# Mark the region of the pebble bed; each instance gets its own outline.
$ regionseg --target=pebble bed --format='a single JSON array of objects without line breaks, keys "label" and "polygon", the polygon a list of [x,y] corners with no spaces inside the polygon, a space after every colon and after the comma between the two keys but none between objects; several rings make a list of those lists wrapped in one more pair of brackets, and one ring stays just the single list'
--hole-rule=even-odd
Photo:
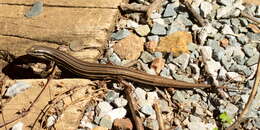
[{"label": "pebble bed", "polygon": [[[256,69],[259,57],[260,45],[260,33],[247,26],[253,22],[239,15],[242,10],[260,20],[260,6],[252,5],[243,5],[241,0],[210,0],[208,1],[198,0],[192,3],[192,8],[206,20],[208,24],[201,28],[194,20],[187,11],[183,10],[184,6],[177,0],[166,0],[160,9],[152,14],[151,18],[153,22],[152,26],[145,24],[141,24],[141,16],[134,13],[127,14],[133,16],[128,19],[120,19],[116,30],[111,36],[111,40],[108,50],[100,63],[112,63],[116,65],[122,65],[128,61],[121,58],[112,48],[118,41],[127,37],[132,33],[134,33],[145,40],[145,42],[154,41],[160,41],[160,38],[171,34],[178,31],[184,31],[193,32],[198,31],[204,34],[201,38],[201,45],[193,43],[188,43],[188,49],[190,53],[184,53],[176,57],[171,53],[151,52],[144,49],[138,60],[137,68],[150,74],[156,74],[155,70],[150,67],[152,61],[158,57],[163,57],[165,64],[159,73],[161,76],[193,83],[203,78],[204,83],[213,84],[219,86],[224,85],[230,88],[235,88],[222,91],[222,97],[216,92],[199,89],[185,90],[177,90],[169,91],[170,102],[162,98],[164,91],[152,88],[145,88],[141,86],[135,85],[134,96],[137,101],[139,108],[139,114],[144,120],[143,125],[149,129],[158,130],[159,128],[154,109],[152,106],[155,101],[159,101],[166,128],[180,130],[184,129],[195,130],[206,130],[221,129],[229,126],[231,124],[221,120],[220,115],[226,113],[231,119],[234,122],[246,103],[252,88],[254,82]],[[81,122],[80,126],[82,129],[100,126],[111,129],[115,119],[130,118],[130,111],[127,106],[127,101],[122,91],[118,90],[118,86],[115,82],[113,85],[114,89],[108,92],[104,100],[99,102],[98,105],[87,110]],[[243,129],[260,129],[260,96],[259,91],[247,115],[250,119],[243,124]],[[142,4],[149,3],[144,0],[137,0],[137,3]],[[226,42],[221,39],[226,39],[229,44],[223,44]],[[201,59],[203,64],[197,64]]]}]

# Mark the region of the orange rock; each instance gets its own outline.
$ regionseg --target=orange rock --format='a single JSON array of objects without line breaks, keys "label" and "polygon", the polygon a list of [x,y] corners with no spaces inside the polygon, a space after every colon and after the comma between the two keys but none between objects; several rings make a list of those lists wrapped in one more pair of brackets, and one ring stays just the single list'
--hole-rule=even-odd
[{"label": "orange rock", "polygon": [[220,45],[225,48],[229,45],[229,40],[225,38],[220,41]]},{"label": "orange rock", "polygon": [[248,24],[248,26],[247,27],[251,29],[254,33],[260,33],[260,29],[258,28],[259,27],[254,24]]},{"label": "orange rock", "polygon": [[156,51],[167,52],[173,52],[173,55],[177,57],[178,56],[183,53],[189,53],[187,45],[192,42],[192,36],[189,32],[183,31],[178,31],[176,32],[171,34],[167,36],[160,38],[160,41],[158,47],[157,46]]},{"label": "orange rock", "polygon": [[93,130],[108,130],[108,128],[99,126],[92,129]]},{"label": "orange rock", "polygon": [[126,118],[128,119],[116,119],[114,122],[113,129],[118,130],[132,130],[133,128],[132,121],[131,123],[130,119]]},{"label": "orange rock", "polygon": [[145,45],[146,49],[150,52],[154,52],[157,46],[158,46],[158,42],[154,41],[149,41],[145,43]]},{"label": "orange rock", "polygon": [[166,60],[161,57],[157,58],[155,58],[152,63],[151,65],[151,69],[152,68],[157,72],[155,73],[159,74],[164,66],[165,62],[165,61]]},{"label": "orange rock", "polygon": [[144,42],[143,38],[140,37],[134,34],[131,34],[129,35],[125,38],[119,41],[113,46],[114,50],[120,57],[121,58],[128,60],[134,60],[138,59],[138,58],[143,50]]}]

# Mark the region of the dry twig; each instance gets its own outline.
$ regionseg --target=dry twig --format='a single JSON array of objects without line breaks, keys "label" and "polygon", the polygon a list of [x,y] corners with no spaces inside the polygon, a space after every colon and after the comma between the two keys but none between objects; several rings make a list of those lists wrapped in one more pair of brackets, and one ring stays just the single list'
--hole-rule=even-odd
[{"label": "dry twig", "polygon": [[165,130],[163,119],[161,114],[161,110],[159,105],[158,102],[155,102],[154,107],[156,113],[156,117],[159,125],[159,130]]},{"label": "dry twig", "polygon": [[126,81],[122,80],[119,82],[122,83],[125,87],[124,91],[127,99],[129,103],[128,103],[133,119],[135,123],[136,129],[139,130],[144,130],[144,128],[142,124],[141,118],[137,116],[137,106],[135,101],[132,95],[132,91],[131,87]]},{"label": "dry twig", "polygon": [[243,11],[241,11],[240,14],[242,16],[249,19],[250,20],[251,20],[257,23],[258,24],[260,24],[260,21],[254,17],[250,15]]},{"label": "dry twig", "polygon": [[140,4],[121,4],[120,7],[123,11],[127,11],[142,12],[146,12],[148,8],[148,6]]},{"label": "dry twig", "polygon": [[228,130],[232,130],[238,127],[238,126],[244,119],[249,110],[250,107],[257,93],[257,91],[260,81],[260,57],[259,60],[258,64],[257,71],[255,78],[256,76],[255,80],[254,85],[251,92],[250,96],[243,110],[238,118],[231,126],[226,129]]},{"label": "dry twig", "polygon": [[200,26],[205,26],[206,24],[205,20],[194,10],[190,3],[186,0],[182,0],[182,2],[185,6],[190,12],[197,21]]}]

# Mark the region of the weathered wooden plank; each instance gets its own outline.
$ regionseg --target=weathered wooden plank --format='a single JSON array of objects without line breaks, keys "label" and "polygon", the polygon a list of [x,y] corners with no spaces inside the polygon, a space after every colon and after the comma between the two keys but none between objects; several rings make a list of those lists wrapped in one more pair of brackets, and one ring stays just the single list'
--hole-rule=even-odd
[{"label": "weathered wooden plank", "polygon": [[[44,0],[44,5],[49,6],[59,6],[76,7],[84,7],[101,8],[99,7],[106,8],[117,8],[118,6],[123,0]],[[37,0],[2,0],[0,3],[5,4],[16,4],[27,5],[31,5]]]},{"label": "weathered wooden plank", "polygon": [[1,5],[0,12],[0,29],[1,27],[0,35],[4,35],[20,37],[41,41],[47,41],[57,43],[68,43],[74,40],[80,39],[87,42],[92,40],[90,39],[95,39],[93,43],[97,46],[103,46],[95,43],[97,43],[101,44],[102,42],[106,41],[108,32],[113,28],[115,19],[117,14],[117,9],[108,9],[86,8],[74,8],[52,7],[45,7],[43,12],[38,16],[32,18],[28,18],[24,17],[25,12],[29,10],[29,6],[19,6]]}]

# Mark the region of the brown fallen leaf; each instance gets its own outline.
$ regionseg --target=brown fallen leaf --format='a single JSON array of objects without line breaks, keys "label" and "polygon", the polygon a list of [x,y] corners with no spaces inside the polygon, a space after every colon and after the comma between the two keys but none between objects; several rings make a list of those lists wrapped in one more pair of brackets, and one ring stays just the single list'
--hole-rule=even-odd
[{"label": "brown fallen leaf", "polygon": [[248,24],[248,26],[247,27],[251,29],[254,33],[260,33],[260,29],[258,28],[259,27],[254,24]]},{"label": "brown fallen leaf", "polygon": [[156,51],[167,52],[173,52],[173,55],[177,57],[178,56],[184,53],[189,53],[187,45],[192,42],[192,36],[189,32],[183,31],[178,31],[176,32],[171,34],[167,36],[161,38],[158,46],[156,50]]}]

